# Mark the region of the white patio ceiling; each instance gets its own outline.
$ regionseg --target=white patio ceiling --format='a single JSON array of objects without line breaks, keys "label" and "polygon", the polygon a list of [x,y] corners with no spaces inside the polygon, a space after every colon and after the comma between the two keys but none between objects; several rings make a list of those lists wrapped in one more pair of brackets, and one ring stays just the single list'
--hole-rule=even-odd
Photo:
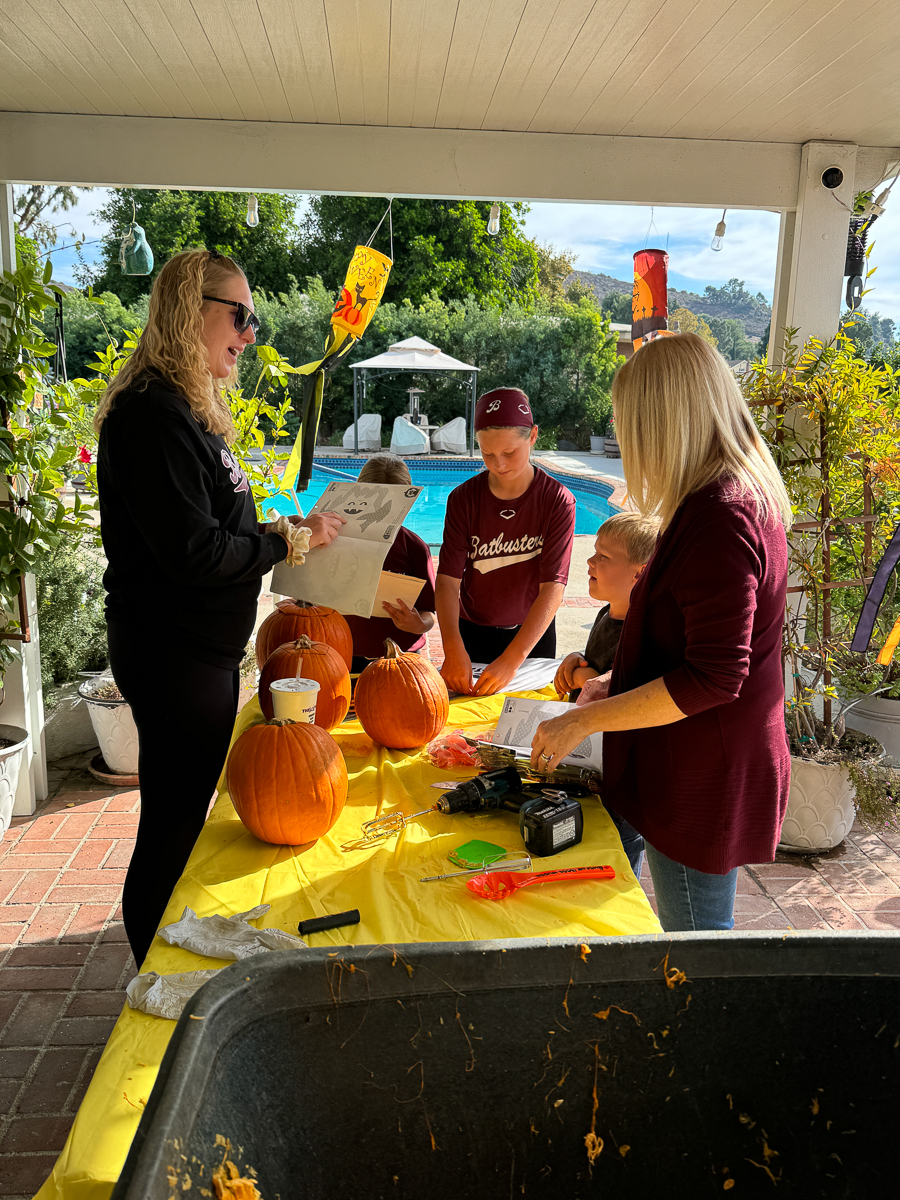
[{"label": "white patio ceiling", "polygon": [[501,0],[140,0],[0,0],[0,110],[138,116],[801,143],[811,140],[846,140],[870,146],[900,143],[900,7],[895,0]]}]

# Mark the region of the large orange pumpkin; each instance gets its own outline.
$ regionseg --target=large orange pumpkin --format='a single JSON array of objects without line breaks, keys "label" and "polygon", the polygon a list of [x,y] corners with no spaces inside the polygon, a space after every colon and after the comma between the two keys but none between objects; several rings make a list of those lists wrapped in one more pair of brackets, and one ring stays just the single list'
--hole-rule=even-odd
[{"label": "large orange pumpkin", "polygon": [[364,729],[373,740],[388,748],[407,749],[423,745],[438,735],[446,724],[449,712],[449,699],[446,685],[436,669],[428,660],[415,653],[402,653],[390,638],[385,643],[385,656],[369,664],[358,679],[354,696],[355,711]]},{"label": "large orange pumpkin", "polygon": [[336,650],[344,660],[349,672],[353,654],[353,642],[351,630],[344,617],[330,607],[315,605],[303,600],[285,599],[278,603],[274,612],[267,617],[258,630],[256,641],[256,659],[260,669],[264,666],[270,654],[281,645],[305,635],[312,640],[324,642]]},{"label": "large orange pumpkin", "polygon": [[330,735],[319,726],[276,720],[252,726],[233,744],[226,766],[226,782],[234,807],[245,826],[258,838],[272,844],[300,845],[322,837],[332,828],[342,812],[348,789],[347,769],[338,745]]},{"label": "large orange pumpkin", "polygon": [[320,684],[317,700],[315,724],[329,731],[342,722],[350,706],[350,676],[344,660],[338,652],[324,642],[312,640],[304,635],[294,641],[280,646],[269,654],[261,673],[259,684],[259,699],[263,714],[270,720],[274,715],[274,705],[270,687],[273,681],[294,678],[312,679]]}]

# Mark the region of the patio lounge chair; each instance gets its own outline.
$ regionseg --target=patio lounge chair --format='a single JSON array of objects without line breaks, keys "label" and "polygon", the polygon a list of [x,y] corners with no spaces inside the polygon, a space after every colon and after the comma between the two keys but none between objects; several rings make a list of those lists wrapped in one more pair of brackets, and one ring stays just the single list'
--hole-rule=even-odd
[{"label": "patio lounge chair", "polygon": [[394,422],[390,449],[391,453],[397,454],[402,456],[407,455],[424,454],[430,452],[430,439],[428,433],[417,426],[412,425],[406,416],[398,416]]},{"label": "patio lounge chair", "polygon": [[458,454],[467,454],[467,431],[465,419],[461,416],[440,427],[431,437],[432,450]]},{"label": "patio lounge chair", "polygon": [[[381,429],[382,419],[380,414],[364,413],[358,419],[358,448],[362,451],[379,451],[381,447]],[[345,431],[343,438],[343,449],[354,450],[354,425],[351,424]]]}]

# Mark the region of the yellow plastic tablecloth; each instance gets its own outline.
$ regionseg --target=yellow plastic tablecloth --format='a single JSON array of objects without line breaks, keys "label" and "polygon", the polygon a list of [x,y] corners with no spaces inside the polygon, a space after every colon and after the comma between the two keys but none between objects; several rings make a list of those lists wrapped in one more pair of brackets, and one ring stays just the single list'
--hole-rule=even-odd
[{"label": "yellow plastic tablecloth", "polygon": [[[564,852],[564,859],[535,860],[535,870],[608,863],[617,871],[615,880],[532,887],[500,903],[477,898],[466,889],[464,879],[422,884],[420,877],[455,869],[446,861],[449,851],[475,837],[522,851],[514,813],[430,815],[380,846],[343,854],[341,844],[359,836],[360,822],[384,811],[413,812],[433,804],[438,793],[428,786],[440,779],[471,777],[472,771],[445,772],[431,766],[416,752],[389,751],[371,744],[357,722],[347,722],[334,732],[347,760],[351,787],[341,819],[327,836],[305,849],[261,843],[242,826],[223,787],[165,912],[164,924],[179,919],[186,905],[201,915],[240,913],[264,902],[272,906],[259,925],[295,931],[301,919],[359,908],[361,924],[307,937],[312,946],[496,939],[513,937],[627,935],[660,932],[660,926],[629,866],[615,827],[598,800],[584,799],[584,842]],[[126,1004],[104,1050],[59,1160],[35,1200],[107,1200],[121,1170],[175,1023],[138,1012]],[[141,970],[164,974],[226,965],[221,960],[202,957],[156,938]],[[503,696],[453,702],[447,729],[488,730],[497,722]],[[232,740],[262,717],[255,697],[239,714]]]}]

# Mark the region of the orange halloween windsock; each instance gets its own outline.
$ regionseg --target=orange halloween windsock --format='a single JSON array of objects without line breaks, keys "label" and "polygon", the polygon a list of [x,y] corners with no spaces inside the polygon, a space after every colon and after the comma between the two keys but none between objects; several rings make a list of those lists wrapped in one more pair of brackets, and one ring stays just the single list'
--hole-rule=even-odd
[{"label": "orange halloween windsock", "polygon": [[632,307],[632,339],[636,351],[649,336],[655,336],[668,331],[667,326],[668,307],[667,302],[667,279],[668,253],[659,249],[644,249],[634,254],[634,281]]}]

